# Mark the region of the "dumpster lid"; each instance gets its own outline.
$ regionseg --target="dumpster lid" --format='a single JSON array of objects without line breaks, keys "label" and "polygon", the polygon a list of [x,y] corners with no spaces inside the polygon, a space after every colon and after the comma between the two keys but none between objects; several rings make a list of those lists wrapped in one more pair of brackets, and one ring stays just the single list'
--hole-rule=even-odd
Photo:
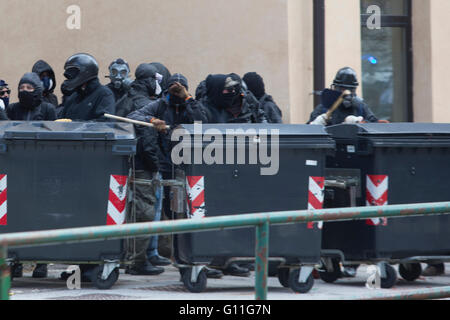
[{"label": "dumpster lid", "polygon": [[2,121],[0,124],[0,137],[4,139],[15,140],[104,140],[131,140],[135,139],[134,125],[126,123],[87,122],[60,122],[38,121],[34,122],[14,121]]},{"label": "dumpster lid", "polygon": [[[233,141],[237,139],[239,144],[244,143],[246,144],[251,141],[260,143],[258,138],[266,136],[268,141],[276,137],[280,146],[296,148],[304,148],[331,149],[335,147],[335,143],[327,132],[323,126],[307,125],[268,124],[253,124],[242,123],[238,124],[208,124],[196,125],[192,124],[180,126],[185,129],[189,135],[203,139],[203,145],[208,144],[213,136],[222,135],[226,141]],[[264,140],[262,140],[261,144],[265,144]]]},{"label": "dumpster lid", "polygon": [[[226,135],[227,130],[234,130],[236,135],[243,134],[248,134],[248,130],[256,130],[256,132],[261,132],[261,130],[267,130],[268,134],[270,134],[272,130],[277,130],[280,135],[287,136],[291,135],[300,136],[322,136],[327,137],[330,135],[325,131],[325,127],[321,126],[313,125],[280,124],[254,124],[241,123],[237,124],[203,124],[200,126],[192,124],[185,124],[181,126],[192,134],[204,134],[213,129],[218,130]],[[239,133],[241,128],[245,133]],[[201,131],[197,129],[201,127]]]},{"label": "dumpster lid", "polygon": [[446,137],[450,138],[450,124],[440,123],[441,124],[423,123],[391,123],[387,124],[381,123],[369,123],[365,124],[342,124],[328,127],[327,132],[335,138],[356,138],[356,136],[373,136],[411,137],[417,136],[424,137]]}]

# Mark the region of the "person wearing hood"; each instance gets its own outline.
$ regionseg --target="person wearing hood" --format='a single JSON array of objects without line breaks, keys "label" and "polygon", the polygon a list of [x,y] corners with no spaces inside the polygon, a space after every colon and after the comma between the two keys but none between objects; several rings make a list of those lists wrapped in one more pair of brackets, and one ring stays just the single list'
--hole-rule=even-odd
[{"label": "person wearing hood", "polygon": [[163,97],[161,96],[166,93],[169,88],[169,79],[171,78],[171,74],[167,67],[161,63],[157,62],[153,62],[149,64],[157,69],[157,71],[161,76],[162,77],[159,83],[162,91],[159,97]]},{"label": "person wearing hood", "polygon": [[255,72],[250,72],[244,75],[243,79],[247,86],[249,91],[256,97],[260,103],[266,115],[266,117],[269,123],[282,123],[282,112],[273,99],[272,96],[268,95],[265,90],[265,85],[263,79],[260,75]]},{"label": "person wearing hood", "polygon": [[[171,128],[175,128],[180,124],[191,124],[195,121],[199,121],[206,122],[207,118],[202,105],[191,96],[188,92],[189,88],[187,79],[181,74],[176,73],[169,78],[167,82],[168,89],[166,95],[129,114],[128,118],[153,124],[155,128],[159,133],[158,140],[158,144],[160,148],[159,171],[163,179],[172,179],[171,145],[171,131],[166,129],[168,124]],[[151,244],[147,252],[148,259],[152,265],[161,265],[165,262],[157,253],[157,242],[153,236]],[[167,218],[171,219],[170,212],[170,188],[164,189],[164,200],[162,204]],[[220,275],[215,270],[206,270],[209,276],[219,277]],[[140,126],[136,126],[137,130]]]},{"label": "person wearing hood", "polygon": [[19,102],[17,103],[10,104],[7,110],[7,115],[10,120],[23,121],[53,121],[57,119],[55,109],[53,105],[44,101],[43,94],[44,88],[38,75],[34,73],[26,73],[20,80],[18,88],[18,94]]},{"label": "person wearing hood", "polygon": [[[359,85],[356,72],[351,67],[344,67],[338,71],[331,87],[331,90],[324,90],[322,93],[322,103],[316,107],[314,111],[311,114],[308,124],[315,125],[321,125],[325,126],[341,124],[341,123],[352,124],[363,122],[379,122],[378,118],[377,118],[362,98],[357,96],[356,91]],[[332,99],[330,100],[336,101],[335,96],[342,95],[346,90],[350,94],[344,96],[344,100],[333,113],[330,119],[327,116],[328,109],[326,101]],[[329,96],[333,98],[333,99],[327,97]]]},{"label": "person wearing hood", "polygon": [[56,83],[55,74],[53,70],[49,64],[43,60],[39,60],[33,65],[32,72],[37,74],[41,80],[43,84],[43,101],[50,103],[56,108],[58,107],[58,100],[56,96],[53,92],[56,87]]},{"label": "person wearing hood", "polygon": [[[253,94],[244,88],[242,80],[237,74],[232,73],[228,75],[221,74],[209,75],[202,86],[201,83],[197,89],[197,94],[202,96],[201,101],[205,108],[207,115],[208,123],[267,123],[266,117],[259,103],[253,95]],[[251,274],[249,268],[242,266],[235,262],[229,264],[225,267],[227,261],[232,257],[217,257],[212,260],[210,265],[215,269],[221,270],[223,274],[243,277],[247,277]],[[203,89],[198,88],[203,87]]]},{"label": "person wearing hood", "polygon": [[206,92],[201,101],[206,110],[208,118],[208,123],[268,123],[263,109],[252,93],[244,89],[242,79],[236,74],[233,73],[228,75],[221,74],[209,75],[205,82],[206,88]]},{"label": "person wearing hood", "polygon": [[105,113],[111,114],[115,114],[115,103],[114,94],[105,86],[101,85],[98,77],[99,67],[95,58],[88,54],[81,53],[71,56],[66,62],[64,68],[64,75],[66,79],[64,82],[65,89],[69,92],[73,92],[66,100],[58,117],[62,119],[67,119],[75,121],[108,121],[104,116]]},{"label": "person wearing hood", "polygon": [[116,116],[127,117],[130,113],[142,108],[148,104],[156,100],[162,92],[162,89],[160,85],[160,80],[163,78],[155,67],[147,63],[143,63],[138,66],[135,72],[136,79],[132,84],[127,94],[116,103]]},{"label": "person wearing hood", "polygon": [[[10,104],[7,109],[7,115],[10,120],[23,121],[52,121],[56,120],[56,112],[53,105],[44,101],[43,96],[44,87],[43,87],[42,82],[37,74],[33,73],[26,73],[21,79],[18,86],[18,94],[19,102],[17,103]],[[43,278],[47,277],[47,264],[37,264],[32,275],[35,278]],[[14,269],[14,277],[22,277],[22,267],[19,263]]]},{"label": "person wearing hood", "polygon": [[3,108],[1,109],[5,110],[7,109],[9,104],[11,91],[8,86],[8,85],[4,80],[0,80],[0,98],[2,105]]},{"label": "person wearing hood", "polygon": [[121,58],[115,60],[110,64],[109,69],[109,76],[106,77],[110,79],[110,83],[106,86],[113,92],[116,102],[120,100],[124,95],[126,95],[130,87],[132,80],[129,78],[130,70],[129,64]]}]

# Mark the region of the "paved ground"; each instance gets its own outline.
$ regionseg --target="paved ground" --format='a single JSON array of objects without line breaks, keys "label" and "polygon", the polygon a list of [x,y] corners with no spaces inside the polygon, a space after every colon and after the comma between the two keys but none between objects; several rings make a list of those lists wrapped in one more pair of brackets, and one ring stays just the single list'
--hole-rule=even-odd
[{"label": "paved ground", "polygon": [[[98,290],[88,283],[82,283],[81,290],[68,290],[64,281],[58,279],[61,272],[65,270],[66,266],[60,265],[50,265],[49,278],[45,279],[35,279],[31,278],[30,266],[25,268],[24,277],[15,279],[12,284],[11,295],[11,300],[147,300],[254,300],[254,274],[247,278],[241,278],[226,276],[221,279],[208,279],[208,286],[205,292],[200,294],[194,294],[187,291],[179,280],[179,271],[173,267],[167,267],[166,272],[158,276],[132,276],[124,274],[122,269],[118,282],[112,289],[105,291]],[[450,285],[450,264],[446,265],[447,272],[445,276],[421,278],[411,283],[400,278],[394,288],[390,289],[371,290],[364,287],[368,276],[366,266],[361,266],[355,278],[340,279],[334,284],[327,284],[320,280],[315,280],[315,285],[308,294],[297,294],[280,285],[277,278],[269,278],[268,300],[317,300],[340,299],[353,299],[357,297],[383,293],[398,293],[418,289],[431,288]]]}]

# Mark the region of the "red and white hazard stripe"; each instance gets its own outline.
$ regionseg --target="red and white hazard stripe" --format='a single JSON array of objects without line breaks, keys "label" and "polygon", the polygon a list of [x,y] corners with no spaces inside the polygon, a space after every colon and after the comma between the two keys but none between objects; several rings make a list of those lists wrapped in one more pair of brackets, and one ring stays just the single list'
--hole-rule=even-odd
[{"label": "red and white hazard stripe", "polygon": [[187,193],[188,213],[189,217],[193,219],[200,219],[205,217],[205,185],[204,180],[205,182],[204,176],[186,176],[187,188]]},{"label": "red and white hazard stripe", "polygon": [[[309,180],[308,204],[308,210],[314,210],[323,209],[324,197],[324,193],[325,177],[310,177]],[[313,221],[307,224],[308,229],[313,229],[314,225]],[[323,223],[321,220],[318,224],[319,229],[322,229]]]},{"label": "red and white hazard stripe", "polygon": [[[387,175],[367,175],[366,192],[366,206],[381,206],[388,205],[388,193],[389,179]],[[382,225],[387,226],[387,218],[375,218],[366,220],[366,224],[374,226]]]},{"label": "red and white hazard stripe", "polygon": [[127,194],[127,188],[128,176],[111,175],[110,179],[109,194],[108,206],[107,217],[107,225],[121,225],[125,223]]},{"label": "red and white hazard stripe", "polygon": [[6,226],[7,224],[7,175],[1,173],[0,178],[0,226]]}]

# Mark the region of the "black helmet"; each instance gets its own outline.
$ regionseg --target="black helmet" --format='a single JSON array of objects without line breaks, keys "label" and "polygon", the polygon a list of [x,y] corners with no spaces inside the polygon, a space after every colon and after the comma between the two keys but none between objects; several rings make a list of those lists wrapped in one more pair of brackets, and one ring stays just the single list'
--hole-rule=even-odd
[{"label": "black helmet", "polygon": [[339,70],[333,82],[333,85],[344,88],[348,88],[353,89],[358,87],[359,85],[356,72],[351,68],[350,67],[346,67]]},{"label": "black helmet", "polygon": [[67,90],[71,91],[75,90],[82,85],[90,80],[94,79],[98,77],[99,67],[97,62],[94,57],[88,54],[81,53],[71,56],[66,62],[64,68],[64,76],[68,79],[65,81]]}]

